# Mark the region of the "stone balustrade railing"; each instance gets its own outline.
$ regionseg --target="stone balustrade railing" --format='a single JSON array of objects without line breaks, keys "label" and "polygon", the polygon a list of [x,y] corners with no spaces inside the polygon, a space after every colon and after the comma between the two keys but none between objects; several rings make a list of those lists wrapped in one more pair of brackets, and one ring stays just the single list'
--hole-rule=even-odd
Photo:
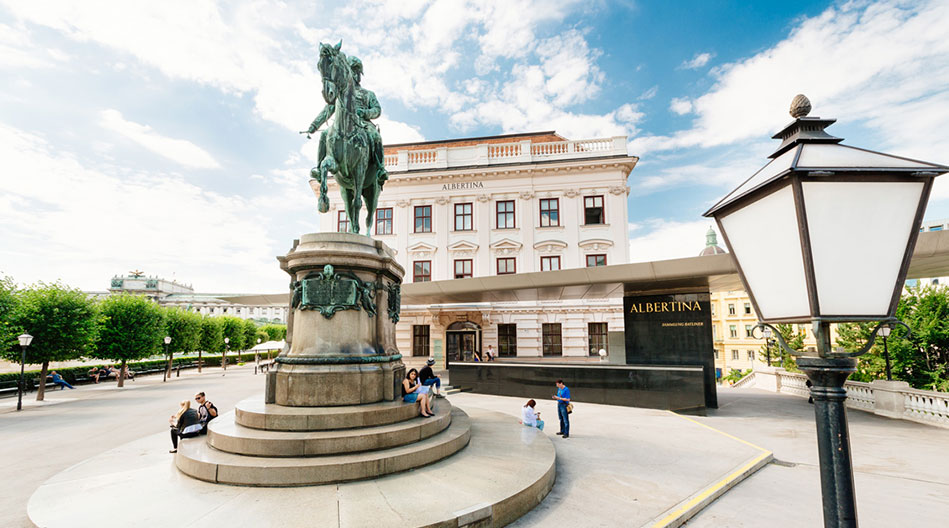
[{"label": "stone balustrade railing", "polygon": [[[949,428],[949,393],[911,389],[907,382],[877,380],[870,383],[848,381],[844,384],[848,395],[846,403],[848,407],[874,413],[878,415]],[[782,368],[761,367],[735,384],[734,387],[745,388],[750,387],[805,397],[809,395],[805,374],[789,372]]]},{"label": "stone balustrade railing", "polygon": [[390,172],[474,166],[485,166],[510,163],[527,163],[543,161],[628,155],[625,136],[617,136],[612,138],[533,143],[528,140],[506,143],[490,143],[452,147],[440,147],[429,149],[388,151],[384,157],[386,168]]}]

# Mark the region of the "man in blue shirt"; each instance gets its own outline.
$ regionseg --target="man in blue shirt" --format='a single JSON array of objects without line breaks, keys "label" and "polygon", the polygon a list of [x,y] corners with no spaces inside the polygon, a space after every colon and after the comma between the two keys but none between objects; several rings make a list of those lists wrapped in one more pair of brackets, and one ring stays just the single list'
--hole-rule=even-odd
[{"label": "man in blue shirt", "polygon": [[562,379],[558,379],[556,383],[557,389],[557,394],[553,398],[558,401],[558,415],[560,423],[560,430],[557,434],[563,436],[564,439],[569,438],[569,416],[567,407],[570,402],[570,392],[569,388],[565,386]]}]

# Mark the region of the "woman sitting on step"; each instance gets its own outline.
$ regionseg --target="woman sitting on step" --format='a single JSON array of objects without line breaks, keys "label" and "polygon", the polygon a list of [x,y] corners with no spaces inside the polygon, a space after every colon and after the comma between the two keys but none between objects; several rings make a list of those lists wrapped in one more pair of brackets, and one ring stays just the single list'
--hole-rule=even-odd
[{"label": "woman sitting on step", "polygon": [[402,384],[402,393],[404,402],[414,403],[418,401],[420,405],[420,409],[422,417],[429,417],[433,415],[428,394],[420,392],[421,385],[418,381],[418,371],[413,368],[407,374]]}]

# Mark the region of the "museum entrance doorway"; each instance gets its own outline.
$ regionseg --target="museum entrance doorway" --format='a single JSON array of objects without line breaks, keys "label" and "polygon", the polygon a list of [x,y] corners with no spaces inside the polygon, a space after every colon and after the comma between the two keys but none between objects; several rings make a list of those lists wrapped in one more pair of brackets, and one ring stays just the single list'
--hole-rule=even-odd
[{"label": "museum entrance doorway", "polygon": [[468,321],[458,321],[449,325],[446,331],[447,345],[447,354],[449,362],[468,362],[479,361],[482,359],[481,352],[481,327],[475,323]]}]

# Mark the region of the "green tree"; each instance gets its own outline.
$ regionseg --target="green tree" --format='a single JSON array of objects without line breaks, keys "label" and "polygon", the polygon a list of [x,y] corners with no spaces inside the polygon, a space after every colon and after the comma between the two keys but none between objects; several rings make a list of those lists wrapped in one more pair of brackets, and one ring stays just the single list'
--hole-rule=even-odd
[{"label": "green tree", "polygon": [[269,339],[268,340],[276,341],[280,341],[286,338],[287,329],[286,325],[278,324],[266,324],[261,327],[261,330],[265,331],[268,335]]},{"label": "green tree", "polygon": [[256,331],[255,343],[258,339],[263,343],[264,342],[270,341],[269,335],[264,331],[262,329],[258,328]]},{"label": "green tree", "polygon": [[[777,324],[772,326],[774,326],[789,348],[797,352],[802,352],[805,335],[804,331],[791,324]],[[777,335],[773,335],[770,349],[771,361],[772,366],[777,366],[782,367],[789,371],[798,371],[794,357],[781,347]],[[759,358],[763,361],[767,361],[767,344],[763,344],[759,350]]]},{"label": "green tree", "polygon": [[200,314],[172,307],[164,309],[165,334],[172,339],[168,348],[168,360],[166,372],[170,377],[173,355],[177,353],[186,353],[199,349],[202,332],[202,318]]},{"label": "green tree", "polygon": [[[908,336],[902,327],[896,326],[887,340],[893,378],[907,382],[914,388],[930,390],[949,391],[949,290],[944,286],[909,287],[901,298],[896,311],[896,317],[909,326],[913,334]],[[885,365],[883,340],[878,336],[872,348],[859,359],[856,373],[850,379],[866,382],[885,378]],[[851,352],[862,348],[869,338],[875,323],[848,323],[839,325],[837,344]]]},{"label": "green tree", "polygon": [[94,354],[95,357],[120,362],[120,372],[117,385],[123,388],[127,361],[140,359],[160,352],[165,331],[163,311],[156,303],[140,295],[121,294],[108,297],[100,302],[101,320],[99,341]]},{"label": "green tree", "polygon": [[244,332],[244,338],[245,348],[253,348],[257,343],[257,331],[258,327],[254,321],[250,319],[246,319],[242,321]]},{"label": "green tree", "polygon": [[201,351],[212,353],[223,353],[225,349],[223,329],[223,322],[220,317],[213,317],[209,315],[204,315],[202,322],[202,332],[199,351],[199,373],[201,370]]},{"label": "green tree", "polygon": [[[18,308],[14,311],[12,326],[33,335],[33,340],[26,353],[26,364],[41,364],[40,381],[36,399],[42,402],[45,394],[45,384],[49,363],[53,361],[67,361],[91,353],[96,342],[98,314],[95,302],[81,291],[58,283],[48,284],[41,283],[17,292]],[[20,347],[2,348],[6,359],[20,363]]]},{"label": "green tree", "polygon": [[21,334],[22,330],[16,325],[16,313],[19,306],[19,301],[16,294],[16,286],[12,278],[3,276],[0,280],[0,351],[5,351],[9,349],[13,349],[19,352],[17,336]]},{"label": "green tree", "polygon": [[229,316],[222,316],[224,337],[228,340],[228,344],[225,350],[225,357],[222,358],[223,365],[226,369],[227,361],[226,354],[228,350],[239,351],[244,349],[244,331],[243,322],[240,318]]}]

